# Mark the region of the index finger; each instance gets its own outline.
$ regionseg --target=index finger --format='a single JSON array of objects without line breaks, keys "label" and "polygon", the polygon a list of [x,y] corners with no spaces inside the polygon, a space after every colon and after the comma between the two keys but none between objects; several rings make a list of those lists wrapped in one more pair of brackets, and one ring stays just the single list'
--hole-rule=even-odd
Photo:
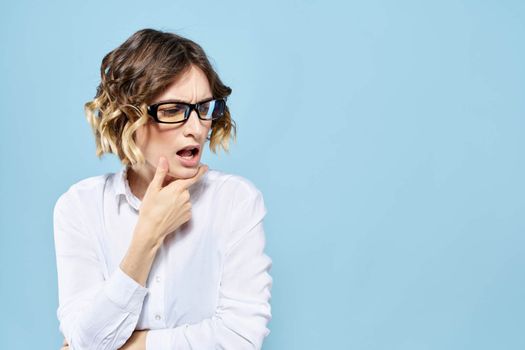
[{"label": "index finger", "polygon": [[193,177],[186,179],[177,179],[172,182],[173,183],[171,184],[176,183],[184,189],[186,189],[192,185],[200,179],[208,169],[208,165],[202,164],[204,165],[199,166],[199,169],[197,173]]}]

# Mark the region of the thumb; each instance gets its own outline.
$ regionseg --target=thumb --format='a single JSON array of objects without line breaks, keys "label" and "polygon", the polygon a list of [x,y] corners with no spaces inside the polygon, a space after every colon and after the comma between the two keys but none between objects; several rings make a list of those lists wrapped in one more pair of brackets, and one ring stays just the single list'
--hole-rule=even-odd
[{"label": "thumb", "polygon": [[161,190],[163,182],[166,175],[168,171],[168,166],[167,159],[163,156],[162,155],[159,159],[155,174],[149,186],[150,187],[152,187],[157,190]]}]

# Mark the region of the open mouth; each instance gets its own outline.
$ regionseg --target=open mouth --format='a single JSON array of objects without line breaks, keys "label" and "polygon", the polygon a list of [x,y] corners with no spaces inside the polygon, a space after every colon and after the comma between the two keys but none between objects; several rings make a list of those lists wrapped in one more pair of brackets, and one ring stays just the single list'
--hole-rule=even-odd
[{"label": "open mouth", "polygon": [[198,155],[199,153],[199,148],[197,147],[189,147],[191,148],[186,148],[178,151],[177,154],[178,155],[183,158],[186,159],[192,159]]}]

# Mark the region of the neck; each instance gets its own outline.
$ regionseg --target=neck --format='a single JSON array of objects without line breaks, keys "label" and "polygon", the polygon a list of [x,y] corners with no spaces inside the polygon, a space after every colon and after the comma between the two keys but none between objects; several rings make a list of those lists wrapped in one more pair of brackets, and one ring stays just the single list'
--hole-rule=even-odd
[{"label": "neck", "polygon": [[146,191],[149,184],[153,178],[154,174],[149,169],[142,167],[141,168],[135,167],[130,167],[127,172],[127,177],[129,186],[131,191],[138,199],[142,201]]},{"label": "neck", "polygon": [[[154,177],[157,169],[148,163],[147,163],[143,165],[138,165],[130,166],[127,172],[127,177],[131,192],[140,200],[142,201],[148,187],[150,183]],[[175,178],[170,175],[166,175],[163,183],[163,187],[172,182]]]}]

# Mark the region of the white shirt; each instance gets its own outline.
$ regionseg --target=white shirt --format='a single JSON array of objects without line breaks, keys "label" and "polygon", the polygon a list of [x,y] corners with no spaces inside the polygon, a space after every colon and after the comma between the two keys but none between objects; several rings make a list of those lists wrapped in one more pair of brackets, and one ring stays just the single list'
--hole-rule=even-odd
[{"label": "white shirt", "polygon": [[145,288],[120,269],[119,265],[128,249],[138,217],[141,202],[131,191],[126,177],[128,167],[122,167],[121,171],[87,178],[74,184],[58,198],[54,208],[54,234],[58,281],[59,301],[57,312],[60,330],[68,342],[71,350],[84,349],[119,349],[135,330],[150,330],[146,339],[146,350],[223,349],[229,350],[260,349],[264,339],[270,332],[266,325],[271,319],[270,297],[273,278],[269,273],[273,262],[265,252],[265,237],[263,222],[266,210],[262,194],[250,181],[240,176],[209,169],[198,181],[190,187],[192,218],[167,237],[154,260]]}]

